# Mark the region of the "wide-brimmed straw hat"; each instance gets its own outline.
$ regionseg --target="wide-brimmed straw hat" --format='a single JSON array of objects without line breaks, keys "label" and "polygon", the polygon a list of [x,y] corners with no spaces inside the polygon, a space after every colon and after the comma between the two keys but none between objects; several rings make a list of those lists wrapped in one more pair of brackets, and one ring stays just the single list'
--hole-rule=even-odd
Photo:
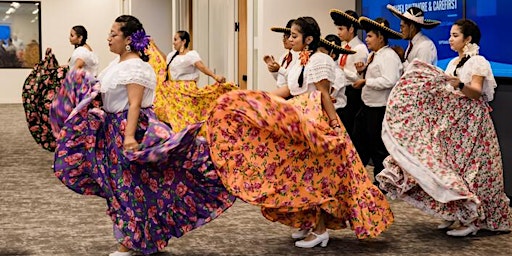
[{"label": "wide-brimmed straw hat", "polygon": [[359,22],[363,28],[364,30],[368,31],[373,30],[377,30],[381,32],[386,38],[393,39],[403,39],[403,35],[399,32],[395,31],[388,27],[383,23],[379,23],[373,20],[363,16],[359,18]]},{"label": "wide-brimmed straw hat", "polygon": [[291,29],[290,28],[280,27],[271,27],[270,30],[274,32],[286,33],[290,34],[288,33],[291,33]]},{"label": "wide-brimmed straw hat", "polygon": [[336,25],[340,26],[341,25],[348,25],[348,26],[352,25],[356,28],[361,28],[361,26],[357,18],[354,17],[340,10],[336,9],[331,9],[330,11],[330,15]]},{"label": "wide-brimmed straw hat", "polygon": [[324,38],[320,38],[320,45],[325,47],[325,46],[340,52],[340,54],[354,54],[357,52],[355,51],[346,49],[341,46],[336,44],[333,42],[329,41]]},{"label": "wide-brimmed straw hat", "polygon": [[393,6],[389,4],[385,7],[392,12],[392,14],[401,19],[404,20],[412,22],[423,28],[427,29],[431,29],[441,24],[441,22],[436,20],[425,19],[424,17],[424,13],[420,8],[416,7],[412,7],[408,8],[406,12],[402,14],[400,11]]}]

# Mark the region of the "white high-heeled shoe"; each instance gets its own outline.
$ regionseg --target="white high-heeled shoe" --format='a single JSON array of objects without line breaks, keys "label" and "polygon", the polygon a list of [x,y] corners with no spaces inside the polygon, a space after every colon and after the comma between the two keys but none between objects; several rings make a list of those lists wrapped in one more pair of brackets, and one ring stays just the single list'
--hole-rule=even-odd
[{"label": "white high-heeled shoe", "polygon": [[315,239],[314,239],[310,241],[300,240],[301,241],[296,241],[295,244],[296,247],[305,248],[312,248],[319,244],[320,244],[321,247],[326,247],[329,240],[329,235],[327,231],[323,232],[325,233],[319,235],[313,232],[309,233],[315,235]]},{"label": "white high-heeled shoe", "polygon": [[307,236],[308,235],[310,230],[308,229],[299,229],[299,230],[293,233],[292,233],[291,237],[294,239],[301,239]]},{"label": "white high-heeled shoe", "polygon": [[463,227],[465,228],[460,229],[456,229],[447,231],[446,233],[447,235],[460,237],[470,235],[468,234],[476,235],[476,234],[479,229],[475,225],[471,224],[468,226]]},{"label": "white high-heeled shoe", "polygon": [[451,221],[445,220],[445,221],[437,226],[437,229],[444,229],[448,228],[454,224],[455,222],[456,221]]},{"label": "white high-heeled shoe", "polygon": [[109,256],[132,256],[133,252],[133,251],[124,252],[116,251],[114,252],[109,254]]}]

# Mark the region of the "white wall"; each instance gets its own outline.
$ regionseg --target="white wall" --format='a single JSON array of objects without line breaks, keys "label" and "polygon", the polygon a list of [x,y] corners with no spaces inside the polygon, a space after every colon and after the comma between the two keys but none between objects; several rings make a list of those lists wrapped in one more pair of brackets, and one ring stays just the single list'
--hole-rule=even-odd
[{"label": "white wall", "polygon": [[[355,10],[355,0],[342,1],[338,0],[319,0],[315,1],[305,0],[281,0],[277,1],[259,0],[253,0],[254,5],[250,5],[248,12],[254,12],[254,42],[254,51],[255,53],[253,63],[249,63],[249,70],[253,69],[253,73],[249,72],[249,83],[248,87],[259,90],[269,91],[275,89],[275,81],[272,76],[268,71],[266,66],[262,59],[264,55],[271,54],[277,59],[284,51],[282,44],[282,34],[270,31],[270,27],[277,26],[284,27],[289,19],[305,16],[311,16],[317,21],[320,27],[322,36],[329,34],[336,34],[337,30],[329,14],[329,10],[333,8],[344,10]],[[253,10],[257,7],[257,13]],[[251,49],[248,50],[250,55]]]},{"label": "white wall", "polygon": [[131,0],[130,13],[141,21],[145,29],[147,34],[151,36],[161,51],[165,54],[169,53],[172,49],[172,40],[173,36],[172,27],[172,1],[166,0],[150,0],[152,4],[148,4],[149,0]]},{"label": "white wall", "polygon": [[[110,53],[107,42],[107,35],[114,20],[121,12],[121,7],[120,0],[41,0],[41,30],[42,36],[41,41],[43,54],[47,47],[51,47],[60,64],[66,64],[73,50],[69,42],[69,33],[72,26],[77,25],[84,25],[88,31],[89,37],[88,42],[100,58],[100,70],[104,68],[115,56]],[[0,69],[0,103],[21,103],[21,89],[24,81],[32,69]]]}]

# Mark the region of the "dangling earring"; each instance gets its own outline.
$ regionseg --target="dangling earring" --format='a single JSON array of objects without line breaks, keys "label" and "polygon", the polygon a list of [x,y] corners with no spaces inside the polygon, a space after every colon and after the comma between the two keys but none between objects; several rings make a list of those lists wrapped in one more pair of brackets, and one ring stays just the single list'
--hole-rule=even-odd
[{"label": "dangling earring", "polygon": [[184,45],[183,44],[180,48],[179,52],[182,53],[183,53],[185,48],[184,49]]},{"label": "dangling earring", "polygon": [[463,53],[467,52],[469,49],[469,44],[470,43],[466,42],[463,48]]},{"label": "dangling earring", "polygon": [[303,66],[304,66],[308,63],[311,52],[309,51],[309,47],[310,46],[306,45],[303,50],[299,53],[300,64]]},{"label": "dangling earring", "polygon": [[129,44],[125,46],[125,50],[128,52],[131,52],[131,48]]}]

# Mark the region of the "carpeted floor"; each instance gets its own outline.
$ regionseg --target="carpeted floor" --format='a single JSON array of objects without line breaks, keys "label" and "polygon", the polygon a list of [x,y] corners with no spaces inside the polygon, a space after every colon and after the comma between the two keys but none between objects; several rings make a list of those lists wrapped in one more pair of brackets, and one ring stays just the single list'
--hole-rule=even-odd
[{"label": "carpeted floor", "polygon": [[[106,207],[104,201],[98,198],[81,196],[68,189],[55,178],[51,169],[53,154],[42,149],[35,143],[28,131],[21,104],[0,104],[0,206],[0,256],[9,255],[70,255],[107,255],[118,247],[112,235],[112,226],[109,218],[105,213]],[[293,230],[280,224],[269,222],[261,216],[258,208],[239,201],[223,215],[211,223],[190,233],[182,238],[171,241],[169,246],[158,256],[183,255],[197,256],[216,255],[404,255],[509,255],[512,251],[512,233],[500,234],[482,231],[476,236],[461,238],[450,237],[435,228],[439,221],[430,217],[400,201],[391,202],[396,221],[392,227],[377,239],[358,241],[351,230],[330,231],[331,240],[326,248],[300,249],[294,247],[290,234]]]}]

